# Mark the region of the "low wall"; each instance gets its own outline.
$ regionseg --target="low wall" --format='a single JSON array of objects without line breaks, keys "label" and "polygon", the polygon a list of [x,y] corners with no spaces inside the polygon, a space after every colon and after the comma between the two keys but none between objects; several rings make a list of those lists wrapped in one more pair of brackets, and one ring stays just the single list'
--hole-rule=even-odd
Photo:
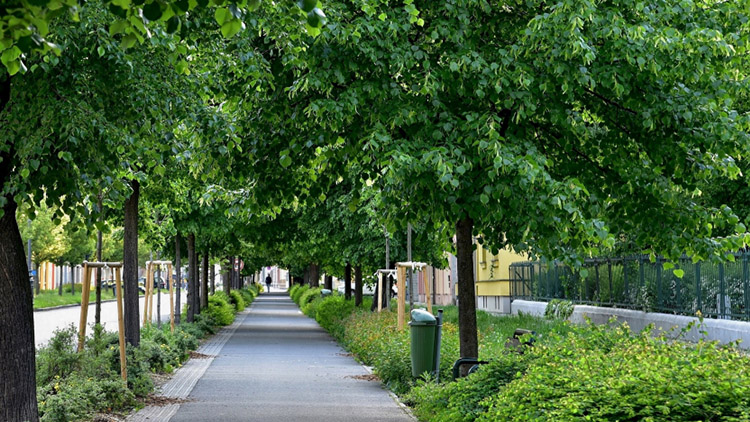
[{"label": "low wall", "polygon": [[[698,318],[685,316],[659,313],[652,313],[627,309],[600,307],[585,305],[575,305],[574,310],[569,319],[572,323],[583,324],[587,316],[594,324],[607,324],[611,317],[616,317],[619,322],[627,322],[633,332],[638,332],[644,329],[648,324],[654,324],[657,331],[667,331],[673,328],[678,327],[672,332],[676,335],[691,322],[699,322]],[[699,331],[705,331],[709,334],[705,338],[712,341],[718,341],[723,344],[741,340],[739,347],[750,350],[750,322],[705,318],[702,327],[694,327],[685,334],[684,339],[695,342],[704,337]],[[519,313],[543,316],[546,308],[547,302],[516,300],[511,303],[511,313],[515,315]]]}]

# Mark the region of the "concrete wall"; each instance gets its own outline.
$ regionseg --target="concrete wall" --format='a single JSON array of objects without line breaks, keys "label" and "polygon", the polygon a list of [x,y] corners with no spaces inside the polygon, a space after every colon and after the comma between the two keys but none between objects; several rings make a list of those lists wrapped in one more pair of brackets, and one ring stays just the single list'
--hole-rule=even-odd
[{"label": "concrete wall", "polygon": [[[685,316],[659,313],[651,313],[626,309],[600,307],[584,305],[575,305],[574,310],[569,319],[572,323],[583,324],[587,316],[594,324],[607,324],[611,317],[616,317],[618,322],[627,322],[633,332],[638,332],[653,323],[657,331],[668,331],[674,327],[678,327],[671,332],[675,335],[679,334],[681,329],[686,327],[692,322],[698,323],[698,318]],[[750,349],[750,322],[714,319],[703,319],[703,327],[694,327],[684,335],[684,339],[691,341],[697,341],[704,336],[698,331],[705,331],[709,334],[705,339],[725,344],[740,340],[739,348]],[[539,302],[520,300],[516,300],[511,303],[511,313],[515,315],[521,313],[539,316],[543,316],[546,308],[546,302]]]}]

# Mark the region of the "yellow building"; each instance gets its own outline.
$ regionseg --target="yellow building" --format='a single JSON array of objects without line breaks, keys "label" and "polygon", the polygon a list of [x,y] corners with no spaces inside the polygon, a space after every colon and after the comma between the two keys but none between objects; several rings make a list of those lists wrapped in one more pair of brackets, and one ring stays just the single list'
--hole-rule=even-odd
[{"label": "yellow building", "polygon": [[476,288],[477,308],[490,312],[510,314],[511,288],[509,269],[510,263],[528,260],[525,256],[505,249],[501,250],[495,255],[478,243],[474,257]]}]

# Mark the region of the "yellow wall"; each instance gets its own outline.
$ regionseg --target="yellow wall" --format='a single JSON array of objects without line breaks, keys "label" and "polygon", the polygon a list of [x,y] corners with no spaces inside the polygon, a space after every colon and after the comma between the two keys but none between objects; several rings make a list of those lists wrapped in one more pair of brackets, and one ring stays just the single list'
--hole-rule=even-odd
[{"label": "yellow wall", "polygon": [[510,296],[510,284],[509,267],[511,263],[528,260],[525,256],[513,252],[507,249],[500,250],[497,255],[493,255],[489,249],[485,249],[482,245],[477,244],[475,265],[477,296]]}]

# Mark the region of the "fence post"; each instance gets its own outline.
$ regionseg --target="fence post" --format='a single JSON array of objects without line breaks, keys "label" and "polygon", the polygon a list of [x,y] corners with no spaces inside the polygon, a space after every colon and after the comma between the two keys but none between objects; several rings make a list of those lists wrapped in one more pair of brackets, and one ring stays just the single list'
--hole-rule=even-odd
[{"label": "fence post", "polygon": [[596,290],[594,296],[598,295],[599,297],[599,304],[603,303],[602,302],[602,298],[601,287],[599,269],[599,263],[595,261],[594,266],[595,264],[596,285]]},{"label": "fence post", "polygon": [[745,310],[746,318],[750,321],[750,287],[748,284],[749,280],[748,279],[748,253],[744,251],[743,256],[743,283],[745,303]]},{"label": "fence post", "polygon": [[660,259],[657,259],[655,266],[656,266],[656,274],[657,278],[656,283],[656,287],[657,299],[656,304],[657,304],[656,308],[661,310],[665,308],[664,304],[662,302],[662,280],[663,264]]},{"label": "fence post", "polygon": [[725,298],[725,284],[724,263],[720,261],[719,266],[719,284],[720,282],[719,291],[719,301],[720,299],[718,310],[720,315],[719,318],[724,319],[726,315]]},{"label": "fence post", "polygon": [[643,256],[640,256],[639,261],[639,290],[638,294],[640,294],[640,290],[645,284],[644,264],[644,260]]},{"label": "fence post", "polygon": [[610,303],[614,303],[614,294],[612,284],[612,262],[611,258],[609,259],[608,260],[608,272],[609,292],[609,301]]},{"label": "fence post", "polygon": [[624,282],[624,292],[623,290],[624,297],[624,301],[629,302],[630,297],[629,292],[629,285],[628,270],[627,265],[628,261],[627,258],[623,258],[622,261],[623,272]]},{"label": "fence post", "polygon": [[[671,280],[675,282],[676,296],[676,303],[678,312],[685,312],[683,305],[681,301],[681,286],[682,280],[678,278],[674,275],[674,269],[672,273]],[[680,260],[678,260],[677,269],[681,269]],[[684,272],[683,275],[684,278]]]},{"label": "fence post", "polygon": [[695,276],[697,304],[697,311],[703,312],[702,307],[702,303],[701,280],[701,267],[700,262],[695,264]]}]

